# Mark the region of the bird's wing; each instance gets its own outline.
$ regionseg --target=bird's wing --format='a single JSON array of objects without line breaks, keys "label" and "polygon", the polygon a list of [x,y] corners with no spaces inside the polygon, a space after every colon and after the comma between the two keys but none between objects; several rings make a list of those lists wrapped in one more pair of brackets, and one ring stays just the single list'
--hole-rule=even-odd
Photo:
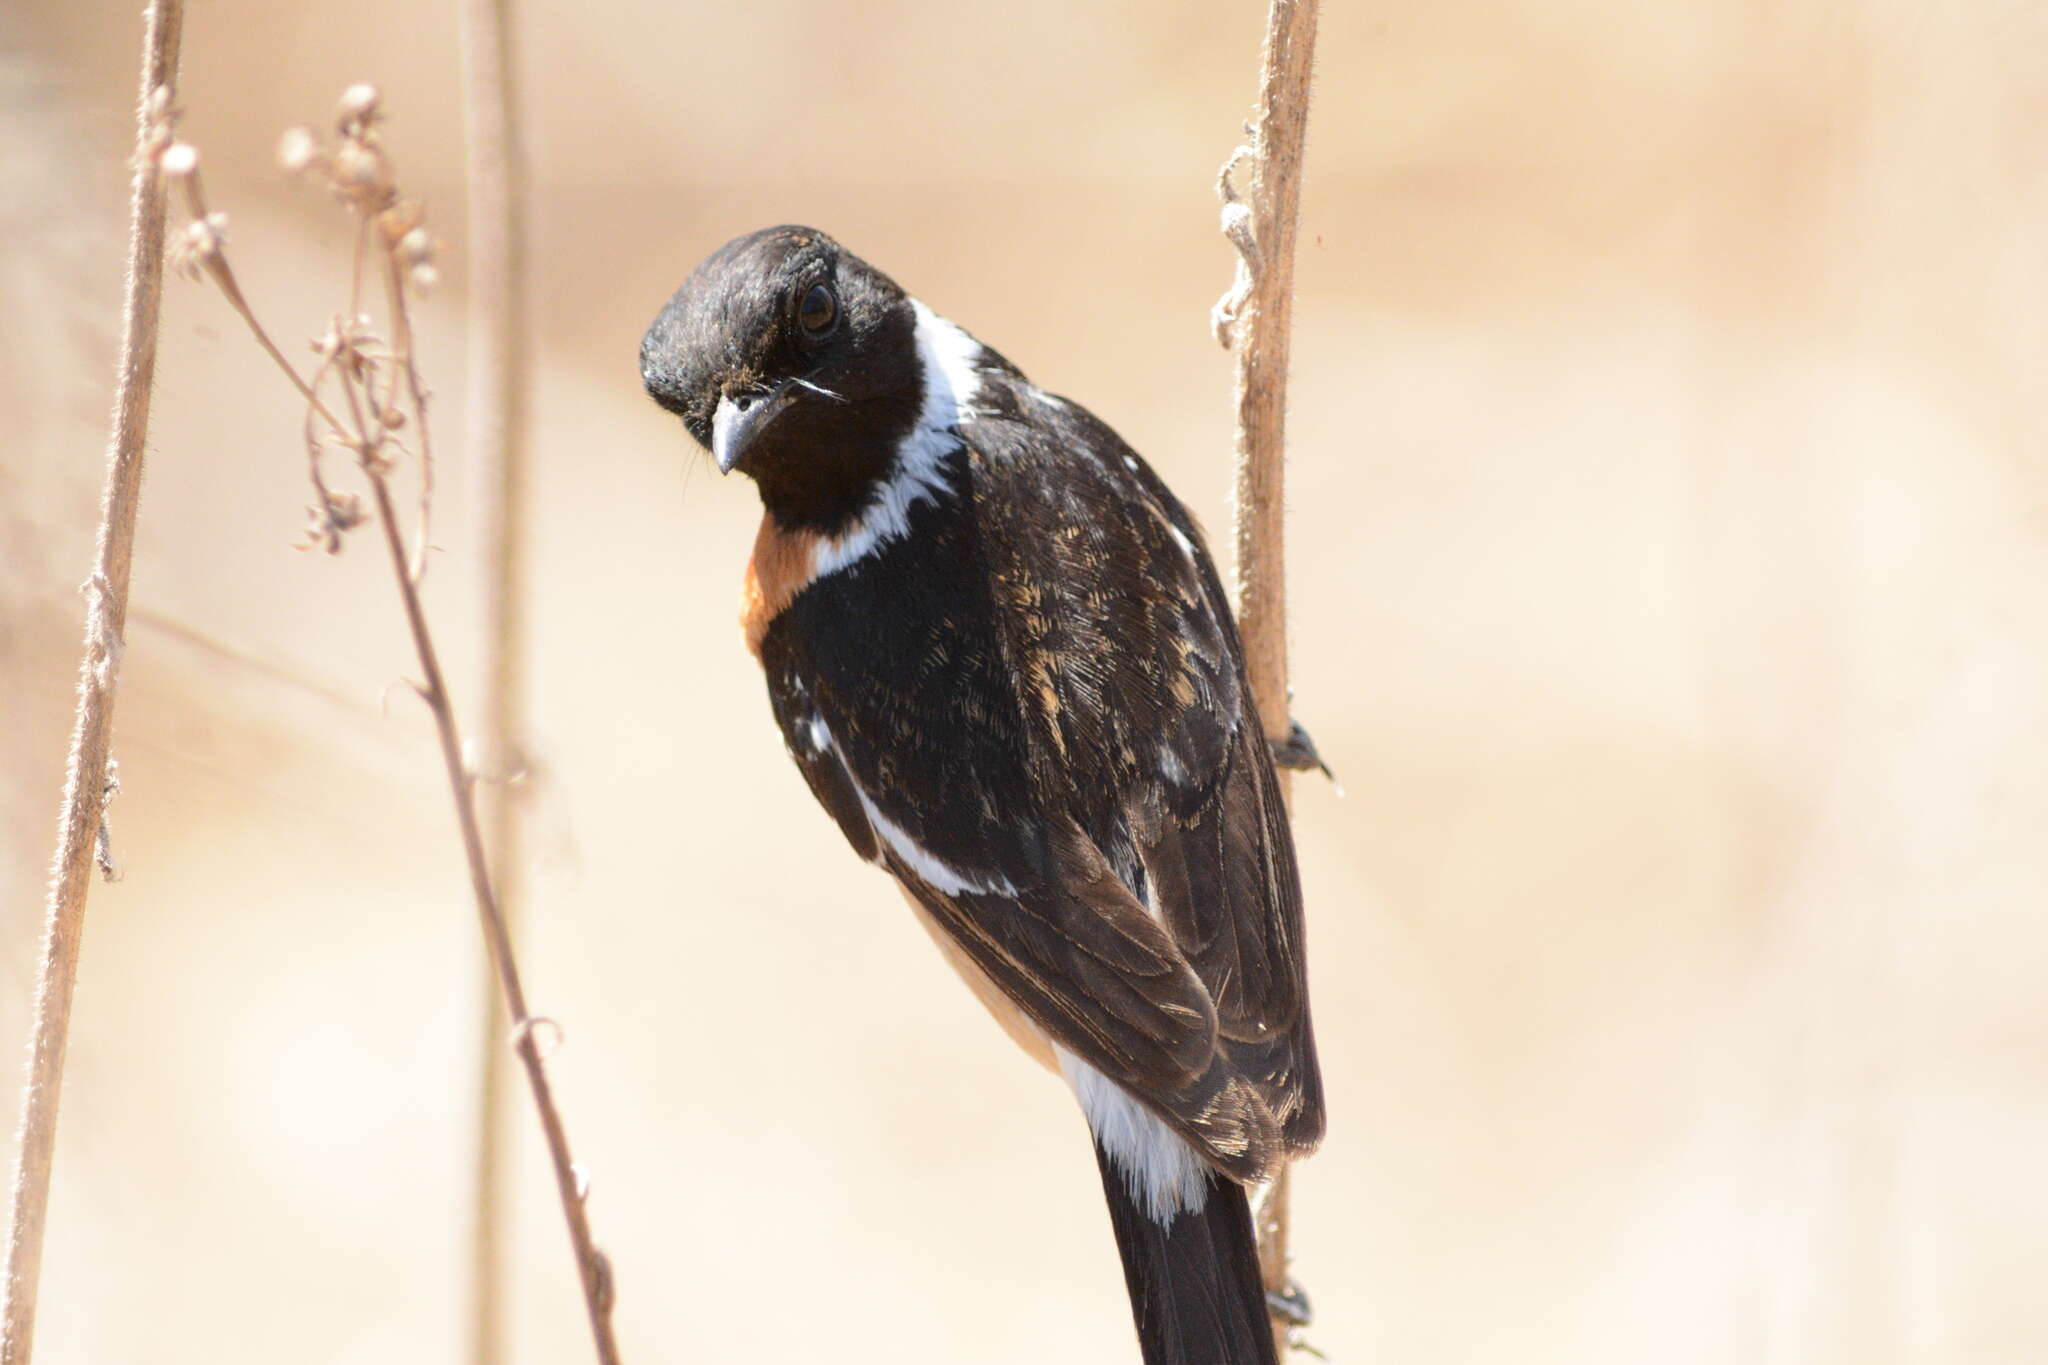
[{"label": "bird's wing", "polygon": [[1021,421],[982,423],[974,432],[992,525],[984,538],[996,581],[1012,601],[1001,613],[1042,792],[1072,812],[1154,909],[1211,999],[1219,1026],[1219,1051],[1251,1084],[1292,1150],[1313,1148],[1323,1129],[1321,1091],[1308,1016],[1300,886],[1288,819],[1249,687],[1230,607],[1197,525],[1156,475],[1108,427],[1077,406],[1023,391]]},{"label": "bird's wing", "polygon": [[[1151,1105],[1222,1167],[1247,1180],[1266,1175],[1277,1144],[1272,1116],[1222,1049],[1212,997],[1164,924],[1148,912],[1097,844],[1072,818],[1037,806],[1019,762],[1014,684],[996,650],[954,658],[947,689],[921,698],[890,667],[914,672],[931,650],[960,641],[959,621],[938,622],[918,609],[866,617],[844,610],[829,591],[802,597],[791,607],[803,624],[779,622],[763,641],[773,707],[789,748],[817,799],[835,817],[854,849],[890,871],[960,951],[1058,1045]],[[844,666],[855,654],[835,648],[834,630],[857,618],[880,631],[907,631],[866,645],[862,670]]]}]

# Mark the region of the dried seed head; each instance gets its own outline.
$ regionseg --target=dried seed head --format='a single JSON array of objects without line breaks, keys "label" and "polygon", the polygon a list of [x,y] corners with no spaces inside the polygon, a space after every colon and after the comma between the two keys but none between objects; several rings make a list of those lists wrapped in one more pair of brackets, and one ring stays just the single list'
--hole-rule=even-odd
[{"label": "dried seed head", "polygon": [[227,222],[226,214],[216,212],[190,222],[170,247],[170,263],[173,269],[196,282],[204,271],[219,259],[224,245]]},{"label": "dried seed head", "polygon": [[294,543],[301,550],[318,548],[329,554],[338,554],[343,549],[343,535],[368,521],[360,496],[350,493],[324,493],[325,508],[307,506],[308,521],[300,539]]},{"label": "dried seed head", "polygon": [[321,149],[312,130],[304,125],[287,129],[280,139],[278,154],[280,164],[288,173],[296,175],[304,173],[322,159]]},{"label": "dried seed head", "polygon": [[415,227],[400,240],[397,250],[402,260],[410,266],[417,267],[431,264],[435,253],[435,246],[431,234],[423,227]]},{"label": "dried seed head", "polygon": [[379,205],[393,192],[389,162],[378,148],[368,143],[352,140],[344,143],[333,158],[332,171],[334,190],[344,199],[363,207]]},{"label": "dried seed head", "polygon": [[337,127],[346,135],[354,128],[365,126],[377,118],[381,102],[381,94],[377,87],[371,84],[364,83],[351,86],[342,94],[337,111]]},{"label": "dried seed head", "polygon": [[337,315],[330,320],[327,329],[315,343],[316,352],[326,358],[345,358],[352,347],[355,328],[347,318]]},{"label": "dried seed head", "polygon": [[411,232],[425,223],[425,207],[416,199],[404,198],[398,200],[378,215],[377,224],[387,247],[397,244]]},{"label": "dried seed head", "polygon": [[158,165],[163,175],[175,179],[187,177],[194,173],[198,166],[198,153],[196,147],[186,142],[173,142],[160,153]]},{"label": "dried seed head", "polygon": [[330,494],[329,503],[330,517],[340,529],[347,530],[363,524],[367,519],[360,496],[354,493]]}]

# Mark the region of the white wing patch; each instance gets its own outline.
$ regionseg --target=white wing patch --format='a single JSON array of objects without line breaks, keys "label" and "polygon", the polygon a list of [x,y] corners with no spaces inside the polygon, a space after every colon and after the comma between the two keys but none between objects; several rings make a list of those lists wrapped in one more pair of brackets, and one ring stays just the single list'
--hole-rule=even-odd
[{"label": "white wing patch", "polygon": [[1170,784],[1177,786],[1187,785],[1188,779],[1188,772],[1179,757],[1169,745],[1162,745],[1159,750],[1158,763],[1161,777]]},{"label": "white wing patch", "polygon": [[[923,848],[908,833],[881,812],[848,769],[848,774],[869,824],[883,843],[926,884],[946,895],[974,894],[1016,896],[1016,887],[1000,876],[985,880],[970,876]],[[835,749],[829,728],[821,715],[814,713],[800,731],[818,755]]]},{"label": "white wing patch", "polygon": [[981,384],[976,366],[985,347],[962,329],[933,312],[920,301],[911,300],[915,318],[915,339],[925,393],[917,425],[899,445],[897,468],[877,492],[876,498],[844,534],[821,542],[814,553],[813,577],[824,577],[854,563],[908,533],[911,508],[919,501],[934,501],[951,491],[945,479],[944,460],[962,445],[956,426],[971,410]]},{"label": "white wing patch", "polygon": [[870,823],[886,844],[928,885],[946,895],[959,895],[965,893],[1016,896],[1016,887],[999,876],[987,881],[975,879],[946,863],[917,844],[906,832],[883,815],[856,782],[855,788]]},{"label": "white wing patch", "polygon": [[1200,1212],[1208,1197],[1208,1166],[1194,1148],[1159,1117],[1093,1066],[1055,1043],[1054,1051],[1063,1074],[1079,1101],[1095,1138],[1122,1175],[1133,1198],[1155,1224],[1167,1225],[1181,1212]]},{"label": "white wing patch", "polygon": [[[1208,1165],[1198,1152],[1162,1119],[1092,1065],[1055,1043],[1051,1046],[1062,1073],[1077,1097],[1094,1137],[1125,1180],[1127,1189],[1148,1218],[1164,1227],[1183,1212],[1201,1212],[1208,1198]],[[881,842],[916,876],[939,893],[1015,896],[1018,890],[1000,875],[985,881],[971,876],[934,855],[882,813],[856,780],[853,786],[867,820]],[[814,712],[797,729],[798,737],[820,755],[837,750],[824,717]],[[1170,751],[1161,749],[1162,765],[1171,761]]]}]

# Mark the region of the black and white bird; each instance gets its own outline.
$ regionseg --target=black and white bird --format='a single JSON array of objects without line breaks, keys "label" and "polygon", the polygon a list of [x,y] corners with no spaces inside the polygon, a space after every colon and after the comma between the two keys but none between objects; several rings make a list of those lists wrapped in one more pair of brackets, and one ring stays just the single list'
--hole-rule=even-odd
[{"label": "black and white bird", "polygon": [[736,238],[700,264],[657,316],[641,346],[644,385],[728,471],[752,477],[765,507],[743,591],[744,636],[765,671],[773,714],[809,786],[858,854],[892,874],[944,954],[1013,1038],[1071,1086],[1089,1123],[1147,1365],[1271,1365],[1275,1358],[1246,1191],[1319,1142],[1325,1120],[1306,989],[1301,896],[1291,835],[1225,594],[1195,522],[1147,464],[1088,410],[1036,387],[1007,361],[816,229],[783,225]]}]

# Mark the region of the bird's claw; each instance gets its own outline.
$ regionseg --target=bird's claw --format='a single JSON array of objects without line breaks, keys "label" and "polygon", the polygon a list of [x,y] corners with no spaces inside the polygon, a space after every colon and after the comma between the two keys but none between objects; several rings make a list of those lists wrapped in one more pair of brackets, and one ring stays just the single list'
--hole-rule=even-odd
[{"label": "bird's claw", "polygon": [[1327,779],[1335,781],[1334,773],[1320,755],[1310,735],[1298,721],[1290,720],[1290,731],[1283,740],[1268,742],[1275,767],[1297,771],[1319,770]]},{"label": "bird's claw", "polygon": [[1284,1328],[1287,1353],[1301,1352],[1321,1360],[1328,1360],[1327,1354],[1307,1340],[1305,1333],[1314,1318],[1309,1298],[1296,1280],[1290,1276],[1284,1290],[1268,1290],[1266,1296],[1269,1314]]},{"label": "bird's claw", "polygon": [[1290,1277],[1284,1290],[1268,1290],[1266,1294],[1267,1305],[1270,1313],[1293,1329],[1309,1327],[1313,1320],[1312,1306],[1305,1292],[1299,1284]]}]

